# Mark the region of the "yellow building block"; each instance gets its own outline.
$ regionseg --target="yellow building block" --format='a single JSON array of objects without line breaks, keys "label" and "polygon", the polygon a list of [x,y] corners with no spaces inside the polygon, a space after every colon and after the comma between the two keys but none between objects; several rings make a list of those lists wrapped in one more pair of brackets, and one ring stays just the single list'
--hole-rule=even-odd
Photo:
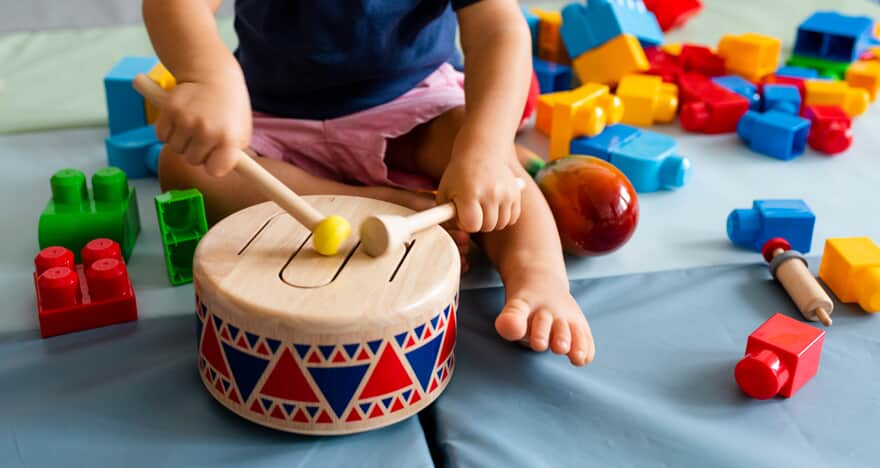
[{"label": "yellow building block", "polygon": [[754,33],[747,33],[739,35],[724,35],[720,40],[716,52],[725,59],[727,71],[739,75],[748,80],[755,82],[760,81],[763,77],[776,71],[780,54],[781,42],[778,38]]},{"label": "yellow building block", "polygon": [[569,93],[553,103],[552,122],[549,141],[549,159],[554,160],[570,155],[569,147],[572,139],[581,136],[595,136],[602,132],[607,124],[614,124],[620,122],[623,114],[623,108],[619,98],[611,94],[608,86],[595,83],[587,83]]},{"label": "yellow building block", "polygon": [[[159,63],[148,73],[149,77],[167,92],[174,88],[176,85],[176,80],[172,74],[167,70],[163,64]],[[157,119],[159,115],[159,110],[145,99],[146,120],[148,124],[154,123]]]},{"label": "yellow building block", "polygon": [[870,102],[868,92],[863,89],[850,87],[847,83],[842,81],[816,80],[809,79],[805,81],[805,100],[804,105],[835,105],[840,107],[848,116],[853,117],[860,115],[866,111]]},{"label": "yellow building block", "polygon": [[541,133],[549,137],[551,131],[552,121],[552,116],[554,103],[563,99],[573,91],[558,91],[560,92],[549,93],[540,95],[536,111],[536,115],[535,128]]},{"label": "yellow building block", "polygon": [[868,92],[869,98],[873,103],[880,91],[880,61],[867,61],[863,62],[855,62],[847,69],[846,76],[846,82],[851,87],[864,89]]},{"label": "yellow building block", "polygon": [[670,122],[674,119],[678,104],[678,90],[675,84],[665,83],[660,76],[646,75],[627,75],[620,80],[616,93],[623,105],[623,112],[622,123],[639,126],[651,126],[655,121],[666,123]]},{"label": "yellow building block", "polygon": [[645,71],[649,68],[649,64],[642,48],[638,41],[633,35],[623,34],[590,51],[585,52],[573,60],[573,66],[581,82],[588,83],[616,84],[624,75]]},{"label": "yellow building block", "polygon": [[561,35],[560,31],[562,23],[561,11],[548,11],[535,8],[530,11],[538,17],[540,22],[538,36],[537,53],[539,58],[552,62],[565,65],[569,65],[571,61]]},{"label": "yellow building block", "polygon": [[819,271],[819,276],[834,293],[841,302],[848,303],[857,302],[867,312],[880,312],[880,248],[869,237],[858,238],[830,238],[826,240],[825,247]]},{"label": "yellow building block", "polygon": [[682,43],[668,43],[660,45],[660,49],[669,54],[675,56],[679,56],[681,52],[682,48]]}]

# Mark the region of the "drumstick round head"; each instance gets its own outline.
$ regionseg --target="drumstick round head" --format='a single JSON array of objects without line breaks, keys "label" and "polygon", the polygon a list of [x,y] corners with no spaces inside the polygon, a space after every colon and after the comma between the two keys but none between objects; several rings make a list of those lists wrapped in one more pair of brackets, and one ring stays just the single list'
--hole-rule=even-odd
[{"label": "drumstick round head", "polygon": [[324,255],[335,255],[344,241],[348,238],[351,232],[351,227],[346,219],[337,215],[332,215],[323,219],[313,230],[313,243],[315,250]]},{"label": "drumstick round head", "polygon": [[374,257],[382,255],[389,250],[392,246],[405,244],[411,234],[407,228],[405,218],[394,215],[378,215],[369,217],[362,223],[360,230],[360,235],[361,245],[367,254]]}]

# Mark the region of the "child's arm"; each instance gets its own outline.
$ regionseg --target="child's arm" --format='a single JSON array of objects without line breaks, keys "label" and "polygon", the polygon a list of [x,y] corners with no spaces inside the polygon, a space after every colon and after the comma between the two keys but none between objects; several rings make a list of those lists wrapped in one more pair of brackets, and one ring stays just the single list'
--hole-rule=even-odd
[{"label": "child's arm", "polygon": [[211,175],[223,175],[233,168],[238,156],[237,150],[247,148],[251,135],[251,109],[242,71],[233,55],[221,39],[217,30],[214,14],[222,0],[143,0],[144,20],[154,47],[162,62],[176,78],[178,84],[171,92],[156,124],[157,136],[176,152],[185,156],[191,164],[203,164]]},{"label": "child's arm", "polygon": [[516,164],[514,141],[516,131],[520,123],[532,73],[530,35],[517,2],[513,0],[483,0],[458,10],[461,40],[466,66],[465,92],[466,96],[466,116],[462,127],[456,139],[449,164],[440,183],[438,201],[454,200],[458,210],[460,228],[470,232],[499,230],[517,221],[520,211],[520,194],[511,165]]}]

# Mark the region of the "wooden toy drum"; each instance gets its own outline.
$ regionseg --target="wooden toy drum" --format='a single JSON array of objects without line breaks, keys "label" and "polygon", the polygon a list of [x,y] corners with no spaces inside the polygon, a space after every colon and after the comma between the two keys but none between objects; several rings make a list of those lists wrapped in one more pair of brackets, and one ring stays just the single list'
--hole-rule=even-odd
[{"label": "wooden toy drum", "polygon": [[[439,226],[417,233],[409,245],[379,258],[367,257],[353,234],[335,257],[323,257],[310,247],[310,233],[271,201],[237,212],[218,223],[201,240],[195,253],[193,269],[197,304],[200,377],[212,396],[233,412],[256,423],[286,431],[308,434],[342,434],[364,431],[392,424],[418,412],[439,396],[448,384],[453,368],[460,261],[456,245]],[[322,196],[306,198],[322,212],[343,215],[356,230],[366,216],[377,214],[411,214],[410,210],[393,204],[355,197]]]}]

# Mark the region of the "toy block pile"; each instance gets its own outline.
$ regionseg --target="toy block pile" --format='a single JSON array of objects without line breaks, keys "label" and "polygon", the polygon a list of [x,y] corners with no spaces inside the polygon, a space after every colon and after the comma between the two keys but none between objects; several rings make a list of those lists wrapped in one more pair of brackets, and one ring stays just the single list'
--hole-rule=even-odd
[{"label": "toy block pile", "polygon": [[169,91],[177,82],[167,69],[154,57],[124,57],[104,76],[104,84],[110,135],[105,141],[109,165],[121,168],[132,179],[152,176],[157,174],[158,157],[163,145],[156,136],[153,124],[158,116],[158,110],[144,99],[132,86],[133,79],[139,74],[146,74],[164,89]]}]

